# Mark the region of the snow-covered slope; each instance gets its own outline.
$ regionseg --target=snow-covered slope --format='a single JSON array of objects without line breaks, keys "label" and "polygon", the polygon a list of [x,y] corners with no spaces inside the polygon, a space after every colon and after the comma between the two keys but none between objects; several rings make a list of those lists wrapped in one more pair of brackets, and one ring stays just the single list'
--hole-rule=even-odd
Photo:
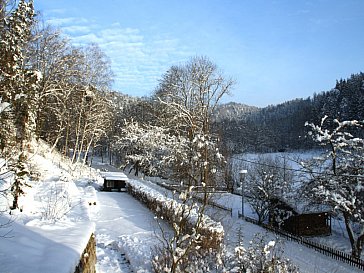
[{"label": "snow-covered slope", "polygon": [[[47,150],[43,143],[35,150],[39,153],[30,156],[31,165],[40,175],[39,181],[31,180],[27,182],[32,186],[24,189],[26,194],[19,199],[19,205],[20,209],[11,211],[7,208],[11,199],[9,195],[1,196],[2,212],[0,216],[0,236],[0,272],[10,272],[15,273],[19,272],[56,273],[73,273],[79,262],[82,253],[86,246],[91,235],[94,231],[94,223],[89,220],[89,206],[85,198],[84,189],[85,183],[75,180],[71,173],[60,166],[66,162],[61,162],[60,155],[41,152],[41,150]],[[12,177],[8,176],[0,186],[7,187]],[[79,182],[83,187],[76,187]]]}]

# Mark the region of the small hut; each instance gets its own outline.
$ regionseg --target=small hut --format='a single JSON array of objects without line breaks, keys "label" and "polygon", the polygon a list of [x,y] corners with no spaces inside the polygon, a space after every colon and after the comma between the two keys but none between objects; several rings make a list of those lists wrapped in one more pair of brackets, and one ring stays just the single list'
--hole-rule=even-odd
[{"label": "small hut", "polygon": [[102,172],[101,175],[104,179],[103,188],[104,191],[125,191],[127,190],[128,178],[123,172]]},{"label": "small hut", "polygon": [[[293,203],[281,200],[277,200],[276,206],[276,210],[279,215],[276,214],[272,221],[271,221],[273,225],[278,226],[284,230],[292,234],[299,236],[308,236],[331,235],[331,210],[328,206],[320,204],[313,204],[308,202],[301,199],[296,201]],[[281,219],[280,222],[276,219]]]}]

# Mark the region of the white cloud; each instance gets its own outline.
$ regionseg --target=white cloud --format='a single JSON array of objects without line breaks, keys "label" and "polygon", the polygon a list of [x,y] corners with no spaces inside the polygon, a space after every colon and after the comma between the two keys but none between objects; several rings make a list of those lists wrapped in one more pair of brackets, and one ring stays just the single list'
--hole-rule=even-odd
[{"label": "white cloud", "polygon": [[60,26],[64,26],[68,24],[81,23],[87,23],[87,19],[78,18],[74,17],[69,17],[61,18],[57,17],[53,17],[49,19],[48,18],[47,22],[54,25]]},{"label": "white cloud", "polygon": [[69,36],[73,44],[79,46],[86,45],[90,43],[97,43],[104,52],[109,56],[115,76],[114,88],[122,92],[140,96],[150,94],[158,84],[158,80],[163,73],[172,65],[185,60],[191,55],[186,47],[182,45],[179,40],[172,37],[157,35],[153,36],[136,28],[124,27],[119,23],[114,23],[105,27],[83,18],[68,17],[70,18],[54,18],[49,20],[49,22],[58,26]]},{"label": "white cloud", "polygon": [[87,33],[91,31],[91,27],[90,26],[72,25],[74,26],[70,26],[64,27],[62,28],[64,32],[69,33],[76,33],[74,34],[79,33]]},{"label": "white cloud", "polygon": [[71,39],[74,45],[81,46],[86,45],[92,43],[97,43],[99,44],[103,40],[94,33],[89,33],[87,34],[86,34],[78,36],[70,36]]},{"label": "white cloud", "polygon": [[54,14],[61,15],[66,13],[66,9],[50,9],[49,11],[48,9],[46,13],[49,14]]}]

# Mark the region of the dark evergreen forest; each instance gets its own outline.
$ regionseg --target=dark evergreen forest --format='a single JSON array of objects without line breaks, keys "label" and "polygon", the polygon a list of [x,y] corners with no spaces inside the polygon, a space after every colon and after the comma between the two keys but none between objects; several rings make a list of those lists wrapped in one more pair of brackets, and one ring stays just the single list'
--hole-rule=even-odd
[{"label": "dark evergreen forest", "polygon": [[[221,105],[216,114],[216,118],[214,128],[224,141],[225,150],[230,153],[234,153],[247,151],[254,152],[269,152],[290,150],[297,149],[310,149],[315,148],[314,143],[309,139],[305,137],[308,129],[304,126],[306,122],[319,124],[322,118],[326,115],[332,120],[337,119],[341,121],[348,120],[364,120],[364,73],[352,74],[348,79],[344,79],[337,80],[335,87],[329,91],[319,93],[305,99],[296,99],[279,104],[270,106],[263,108],[250,107],[245,105],[233,103]],[[329,125],[333,123],[328,122]]]}]

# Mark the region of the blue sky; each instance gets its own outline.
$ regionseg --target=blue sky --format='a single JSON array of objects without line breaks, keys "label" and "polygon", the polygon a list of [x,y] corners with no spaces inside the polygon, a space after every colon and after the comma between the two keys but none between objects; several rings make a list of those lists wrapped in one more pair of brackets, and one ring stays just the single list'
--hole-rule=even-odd
[{"label": "blue sky", "polygon": [[74,44],[79,45],[96,42],[111,59],[115,78],[114,89],[134,96],[147,96],[152,93],[162,75],[172,65],[183,63],[193,56],[202,55],[216,63],[226,76],[231,77],[237,81],[231,96],[224,98],[225,102],[234,101],[256,106],[263,106],[279,103],[296,98],[305,98],[319,92],[330,90],[335,84],[335,80],[348,77],[363,70],[364,60],[364,0],[358,0],[218,0],[114,0],[102,1],[90,0],[86,1],[76,0],[34,0],[35,8],[40,11],[48,22],[62,29],[65,34],[69,36]]}]

